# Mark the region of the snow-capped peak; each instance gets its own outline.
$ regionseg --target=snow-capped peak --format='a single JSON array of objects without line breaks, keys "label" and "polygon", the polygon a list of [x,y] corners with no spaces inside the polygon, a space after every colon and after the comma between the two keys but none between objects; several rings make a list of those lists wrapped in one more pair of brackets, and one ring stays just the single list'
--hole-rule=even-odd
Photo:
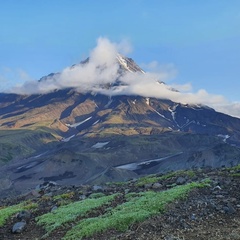
[{"label": "snow-capped peak", "polygon": [[125,57],[120,54],[117,54],[116,58],[122,68],[130,72],[138,72],[145,73],[134,61],[130,58]]}]

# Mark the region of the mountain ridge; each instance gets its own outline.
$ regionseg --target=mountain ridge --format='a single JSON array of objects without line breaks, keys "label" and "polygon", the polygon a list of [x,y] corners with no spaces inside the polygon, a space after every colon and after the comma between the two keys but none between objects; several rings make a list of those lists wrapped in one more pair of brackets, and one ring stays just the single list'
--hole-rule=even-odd
[{"label": "mountain ridge", "polygon": [[[0,180],[0,191],[12,193],[23,192],[47,179],[54,179],[62,184],[85,183],[91,180],[97,182],[107,181],[126,180],[131,177],[136,177],[157,172],[167,172],[173,170],[209,167],[233,166],[240,162],[240,119],[226,115],[204,105],[196,104],[184,104],[165,99],[132,95],[115,95],[111,96],[90,91],[83,92],[72,87],[42,93],[25,95],[0,93],[0,146],[1,156],[0,160],[2,176]],[[145,75],[132,59],[126,58],[122,71],[136,71]],[[138,166],[138,171],[117,168],[117,167],[133,163]],[[51,74],[40,81],[48,81],[55,74]],[[124,84],[116,80],[115,84]],[[158,159],[165,159],[163,162]]]}]

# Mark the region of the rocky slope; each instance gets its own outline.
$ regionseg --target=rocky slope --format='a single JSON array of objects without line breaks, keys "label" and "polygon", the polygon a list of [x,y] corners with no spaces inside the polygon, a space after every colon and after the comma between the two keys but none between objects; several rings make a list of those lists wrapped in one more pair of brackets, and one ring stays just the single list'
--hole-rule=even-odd
[{"label": "rocky slope", "polygon": [[226,167],[230,167],[240,163],[240,149],[225,143],[217,137],[211,137],[207,135],[200,135],[185,133],[162,133],[161,135],[139,136],[109,136],[106,138],[87,138],[77,137],[72,139],[68,142],[61,142],[56,146],[41,153],[25,159],[13,161],[1,167],[0,172],[0,177],[1,197],[14,195],[24,193],[30,189],[34,189],[36,185],[41,184],[45,181],[54,181],[62,185],[99,184],[106,182],[125,181],[131,178],[138,178],[145,174],[164,173],[172,170],[187,169],[192,169],[208,167],[215,168]]},{"label": "rocky slope", "polygon": [[[1,199],[0,218],[0,239],[43,239],[64,239],[162,239],[166,240],[181,239],[211,239],[215,240],[240,239],[240,201],[239,186],[240,166],[232,168],[223,168],[218,170],[200,169],[193,171],[185,171],[171,172],[165,175],[159,174],[132,180],[122,183],[112,183],[101,185],[87,185],[67,187],[57,185],[53,182],[46,182],[27,194],[15,198]],[[131,207],[129,214],[123,210]],[[71,210],[75,213],[71,216]],[[61,213],[61,218],[57,217]]]}]

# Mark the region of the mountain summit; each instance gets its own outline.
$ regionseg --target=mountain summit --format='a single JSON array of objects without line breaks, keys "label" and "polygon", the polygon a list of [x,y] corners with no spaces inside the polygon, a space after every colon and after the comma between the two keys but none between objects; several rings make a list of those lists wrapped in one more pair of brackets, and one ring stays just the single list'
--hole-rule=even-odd
[{"label": "mountain summit", "polygon": [[[24,86],[23,91],[29,95],[29,91],[35,93],[45,93],[71,87],[76,89],[80,92],[93,92],[102,93],[102,92],[106,95],[112,95],[111,92],[115,92],[117,85],[120,91],[124,88],[119,87],[120,86],[129,86],[131,83],[131,74],[136,74],[133,76],[146,73],[135,63],[133,59],[129,58],[118,53],[115,55],[110,57],[102,58],[98,56],[89,57],[83,61],[70,67],[65,68],[62,72],[52,73],[48,75],[41,78],[37,83],[29,85]],[[120,93],[114,93],[114,95],[118,94]],[[33,85],[35,87],[32,89]],[[104,90],[108,89],[108,91]]]},{"label": "mountain summit", "polygon": [[145,73],[134,61],[133,59],[122,56],[121,54],[117,54],[117,58],[116,56],[118,63],[119,63],[121,68],[127,70],[125,71],[134,72],[138,72]]}]

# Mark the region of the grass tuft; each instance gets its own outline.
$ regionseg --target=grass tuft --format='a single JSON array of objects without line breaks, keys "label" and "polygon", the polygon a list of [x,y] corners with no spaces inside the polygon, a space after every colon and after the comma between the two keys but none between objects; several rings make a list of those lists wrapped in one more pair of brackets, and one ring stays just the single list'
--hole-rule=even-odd
[{"label": "grass tuft", "polygon": [[186,197],[190,190],[196,188],[208,186],[208,183],[203,182],[199,183],[194,182],[184,185],[175,187],[169,190],[158,192],[149,191],[136,194],[137,195],[128,194],[128,201],[118,206],[110,211],[104,215],[98,217],[85,219],[83,220],[69,231],[67,233],[63,239],[66,240],[81,239],[84,237],[90,237],[95,234],[103,232],[109,229],[113,229],[123,231],[127,230],[133,223],[141,222],[150,217],[158,214],[162,212],[166,209],[166,205],[178,199],[182,199]]},{"label": "grass tuft", "polygon": [[106,194],[99,192],[101,193],[91,193],[93,194],[89,195],[89,198],[94,199],[102,197],[106,196],[104,195]]},{"label": "grass tuft", "polygon": [[23,209],[23,205],[21,204],[17,204],[19,205],[15,205],[3,208],[4,209],[0,209],[0,227],[4,225],[9,218],[16,213],[21,211]]},{"label": "grass tuft", "polygon": [[74,192],[67,192],[69,193],[64,193],[60,195],[57,195],[53,197],[54,200],[67,199],[72,199],[74,196]]},{"label": "grass tuft", "polygon": [[195,175],[194,171],[190,170],[186,171],[179,171],[173,172],[160,176],[153,175],[149,175],[145,177],[139,178],[137,182],[136,181],[136,186],[140,187],[145,185],[146,184],[151,184],[168,179],[173,177],[180,176],[186,176],[190,178],[193,178]]},{"label": "grass tuft", "polygon": [[0,227],[4,226],[4,225],[8,219],[12,217],[15,214],[23,210],[33,210],[37,209],[38,205],[37,203],[26,202],[22,202],[22,203],[15,205],[10,206],[1,208],[0,211]]},{"label": "grass tuft", "polygon": [[68,204],[69,205],[62,206],[58,208],[53,212],[48,213],[43,215],[36,218],[37,222],[38,225],[42,225],[45,229],[47,232],[47,234],[49,234],[56,229],[69,222],[71,222],[75,220],[79,217],[83,216],[91,210],[100,206],[108,203],[112,201],[117,195],[118,194],[113,194],[113,195],[101,197],[96,199],[87,199]]}]

